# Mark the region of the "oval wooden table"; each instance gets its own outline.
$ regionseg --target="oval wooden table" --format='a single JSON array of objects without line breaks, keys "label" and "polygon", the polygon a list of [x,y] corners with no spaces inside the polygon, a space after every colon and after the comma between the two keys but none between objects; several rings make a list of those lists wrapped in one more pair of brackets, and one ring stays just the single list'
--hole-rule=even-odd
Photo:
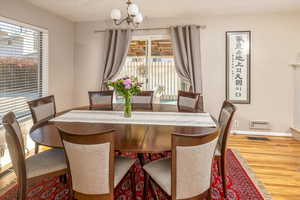
[{"label": "oval wooden table", "polygon": [[[145,164],[143,153],[159,153],[167,151],[171,151],[171,135],[173,134],[189,136],[203,136],[212,134],[219,130],[218,126],[215,128],[193,127],[168,126],[154,125],[138,125],[108,124],[61,122],[46,122],[35,126],[31,129],[30,133],[31,139],[40,145],[57,148],[62,148],[62,144],[57,127],[73,134],[78,134],[80,135],[98,133],[110,131],[115,131],[115,150],[121,152],[130,152],[137,153],[138,158],[140,161],[141,165]],[[175,105],[157,104],[153,104],[152,106],[148,105],[133,105],[133,111],[142,111],[165,112],[201,112],[199,111],[194,111],[187,108],[179,108]],[[123,111],[123,105],[119,104],[113,104],[113,110],[119,111]],[[86,110],[90,109],[89,105],[72,109],[73,110]],[[144,196],[146,195],[147,182],[148,177],[145,173]]]},{"label": "oval wooden table", "polygon": [[[190,127],[172,126],[150,125],[139,125],[107,124],[76,123],[64,122],[47,122],[31,128],[30,135],[32,140],[40,145],[57,148],[62,148],[62,145],[59,133],[57,127],[61,128],[67,132],[71,132],[75,134],[81,134],[79,135],[98,133],[113,130],[116,132],[115,137],[115,150],[122,152],[147,153],[157,153],[167,151],[171,151],[171,135],[174,134],[190,136],[202,136],[215,133],[219,128]],[[180,111],[176,105],[157,104],[153,104],[153,106],[145,105],[133,105],[133,111],[142,111],[165,112],[199,112],[186,109]],[[122,104],[114,104],[113,110],[120,111],[124,110]],[[88,110],[89,106],[73,108],[72,110]]]}]

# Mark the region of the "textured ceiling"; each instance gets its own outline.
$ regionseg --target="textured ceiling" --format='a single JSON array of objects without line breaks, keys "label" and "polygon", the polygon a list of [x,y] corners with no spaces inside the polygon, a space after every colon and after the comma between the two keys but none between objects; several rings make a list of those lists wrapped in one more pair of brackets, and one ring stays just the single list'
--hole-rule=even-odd
[{"label": "textured ceiling", "polygon": [[[143,14],[149,18],[173,18],[184,17],[203,16],[247,14],[289,12],[300,12],[300,0],[133,0],[140,8]],[[124,14],[125,12],[125,0],[26,0],[37,6],[45,9],[51,12],[69,19],[73,21],[86,21],[107,20],[110,16],[110,10],[113,8],[120,8]]]}]

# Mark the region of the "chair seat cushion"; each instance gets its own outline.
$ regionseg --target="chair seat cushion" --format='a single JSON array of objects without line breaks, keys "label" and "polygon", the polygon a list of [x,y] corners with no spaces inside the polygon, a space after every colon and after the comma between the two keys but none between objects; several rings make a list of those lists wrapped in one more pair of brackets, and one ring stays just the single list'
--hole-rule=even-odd
[{"label": "chair seat cushion", "polygon": [[65,154],[64,150],[60,149],[49,149],[51,150],[44,151],[30,157],[25,160],[26,166],[27,179],[28,178],[32,178],[44,175],[62,170],[67,169]]},{"label": "chair seat cushion", "polygon": [[115,158],[115,170],[114,183],[114,187],[116,187],[120,182],[125,175],[135,162],[136,160],[134,159],[122,157],[119,156]]},{"label": "chair seat cushion", "polygon": [[171,159],[169,158],[165,158],[163,159],[157,160],[144,165],[144,169],[151,177],[167,194],[171,196]]}]

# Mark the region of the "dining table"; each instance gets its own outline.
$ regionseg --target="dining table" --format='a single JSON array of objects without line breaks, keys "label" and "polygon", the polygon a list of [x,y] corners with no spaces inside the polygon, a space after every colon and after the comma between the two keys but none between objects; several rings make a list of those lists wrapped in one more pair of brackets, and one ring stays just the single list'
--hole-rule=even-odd
[{"label": "dining table", "polygon": [[[121,115],[123,110],[123,104],[113,104],[113,106],[100,105],[92,107],[86,106],[77,107],[63,111],[57,114],[54,119],[47,120],[41,123],[34,125],[30,131],[30,136],[33,141],[40,145],[56,148],[63,148],[62,142],[60,137],[59,128],[65,132],[80,135],[87,135],[103,133],[113,131],[115,138],[115,144],[114,148],[117,153],[135,153],[141,165],[146,164],[145,154],[150,155],[151,160],[151,153],[157,153],[170,152],[172,148],[171,143],[172,134],[191,137],[204,136],[208,136],[219,131],[219,126],[214,117],[210,116],[208,113],[204,114],[202,110],[196,110],[185,107],[180,107],[176,105],[162,104],[132,104],[133,113],[145,112],[143,114],[149,118],[139,123],[131,123],[129,119],[123,123]],[[97,117],[102,114],[113,114],[118,113],[120,120],[105,120],[102,122],[93,121],[93,123],[81,121],[64,121],[64,115],[74,112],[79,116],[84,115],[88,115],[92,112]],[[209,115],[215,124],[211,126],[191,126],[190,122],[193,117],[207,117]],[[144,173],[144,183],[143,196],[147,195],[146,194],[149,176]],[[186,120],[186,124],[179,125],[176,120],[176,115],[185,115],[180,118]],[[154,116],[157,120],[153,121],[150,116]],[[167,121],[166,125],[162,121]],[[136,120],[140,119],[135,116]]]},{"label": "dining table", "polygon": [[[114,123],[114,121],[107,123],[68,122],[60,122],[48,120],[49,121],[34,125],[30,131],[30,136],[33,141],[40,145],[56,148],[61,148],[63,147],[58,128],[70,133],[82,135],[87,134],[95,134],[112,130],[115,132],[115,150],[121,152],[130,152],[142,154],[147,153],[159,153],[169,151],[171,151],[171,138],[172,134],[188,136],[192,137],[209,135],[219,131],[219,127],[217,121],[212,117],[215,123],[215,126],[208,127],[194,126],[179,126],[176,124],[171,125],[149,124],[126,124]],[[150,105],[137,104],[132,106],[132,110],[135,112],[156,112],[165,113],[169,112],[173,115],[181,113],[201,113],[201,110],[194,110],[187,108],[180,108],[176,105],[164,104],[154,104]],[[57,114],[56,117],[73,110],[105,110],[105,106],[98,105],[99,107],[82,106],[66,110]],[[123,104],[113,104],[112,111],[123,111]]]}]

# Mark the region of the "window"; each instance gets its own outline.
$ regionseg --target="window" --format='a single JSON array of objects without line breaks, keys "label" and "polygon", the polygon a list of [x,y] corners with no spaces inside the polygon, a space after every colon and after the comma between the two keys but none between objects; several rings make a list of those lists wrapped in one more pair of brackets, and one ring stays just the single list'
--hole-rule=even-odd
[{"label": "window", "polygon": [[175,103],[177,100],[177,94],[178,90],[185,90],[188,88],[188,84],[182,81],[178,76],[176,72],[171,41],[167,36],[149,36],[135,39],[131,41],[126,62],[117,78],[128,76],[133,76],[138,78],[143,84],[142,90],[151,90],[155,91],[156,99],[160,99],[160,103]]},{"label": "window", "polygon": [[2,116],[9,111],[13,111],[18,118],[26,116],[30,113],[29,109],[27,105],[27,101],[43,96],[47,94],[48,84],[48,35],[46,31],[31,26],[21,25],[18,23],[12,23],[4,21],[0,19],[0,119],[2,123]]}]

